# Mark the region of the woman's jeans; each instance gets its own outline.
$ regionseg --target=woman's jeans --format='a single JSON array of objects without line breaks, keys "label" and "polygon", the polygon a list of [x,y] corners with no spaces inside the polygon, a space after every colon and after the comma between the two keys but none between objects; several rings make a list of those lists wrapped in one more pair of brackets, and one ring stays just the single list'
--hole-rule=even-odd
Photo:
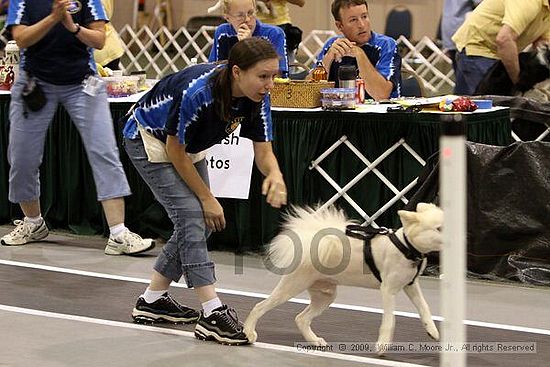
[{"label": "woman's jeans", "polygon": [[[27,73],[22,70],[11,90],[9,143],[8,158],[10,164],[9,183],[9,200],[14,203],[29,202],[40,198],[39,168],[42,160],[47,132],[60,103],[64,106],[81,136],[93,174],[97,192],[97,199],[100,201],[127,196],[131,193],[119,155],[112,120],[105,88],[101,89],[95,97],[84,93],[82,84],[70,85],[56,85],[36,79],[36,83],[41,87],[47,99],[47,104],[38,111],[31,111],[26,107],[21,94],[28,79]],[[65,156],[57,159],[70,160],[72,156]],[[67,149],[63,146],[54,148],[60,151]],[[69,145],[70,141],[63,144]]]},{"label": "woman's jeans", "polygon": [[[152,163],[148,161],[142,139],[138,137],[137,139],[124,139],[124,146],[133,164],[154,195],[157,200],[165,209],[174,226],[174,230],[172,236],[164,246],[155,263],[154,269],[165,277],[177,282],[183,276],[188,287],[200,287],[215,283],[214,263],[209,259],[206,242],[209,232],[206,227],[201,203],[194,193],[186,184],[171,163]],[[206,161],[203,159],[195,164],[196,170],[208,186],[208,175]]]}]

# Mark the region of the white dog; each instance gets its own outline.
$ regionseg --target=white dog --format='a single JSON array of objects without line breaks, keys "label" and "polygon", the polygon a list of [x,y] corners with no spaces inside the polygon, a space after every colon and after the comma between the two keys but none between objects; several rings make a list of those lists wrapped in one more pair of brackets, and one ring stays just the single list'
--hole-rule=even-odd
[{"label": "white dog", "polygon": [[[417,212],[397,211],[403,226],[394,233],[401,245],[395,245],[390,235],[378,234],[370,241],[370,257],[374,262],[373,268],[365,265],[368,251],[364,251],[365,244],[363,240],[346,236],[345,228],[358,227],[341,212],[333,208],[317,213],[311,208],[294,208],[294,212],[288,217],[283,230],[270,244],[268,258],[272,265],[279,269],[286,269],[282,278],[269,297],[255,306],[244,323],[244,331],[252,344],[258,337],[255,329],[257,321],[268,311],[294,297],[305,290],[309,291],[311,303],[294,319],[305,340],[319,346],[326,346],[326,341],[314,333],[310,326],[313,319],[321,314],[335,299],[337,285],[346,285],[370,288],[381,288],[384,312],[377,343],[378,353],[383,354],[383,347],[392,341],[395,319],[393,314],[395,295],[403,289],[418,311],[424,328],[432,339],[439,340],[439,333],[432,319],[432,315],[420,289],[417,277],[425,269],[426,261],[423,254],[433,251],[439,251],[442,244],[441,228],[443,223],[443,211],[435,205],[420,203],[417,207]],[[357,228],[349,235],[358,235]],[[375,275],[378,270],[380,282]]]},{"label": "white dog", "polygon": [[[269,14],[271,13],[275,18],[276,16],[275,11],[271,4],[268,6],[264,1],[260,0],[256,0],[256,7],[259,12],[265,14]],[[208,8],[207,13],[209,14],[217,12],[222,8],[223,2],[225,0],[218,0],[214,6]]]}]

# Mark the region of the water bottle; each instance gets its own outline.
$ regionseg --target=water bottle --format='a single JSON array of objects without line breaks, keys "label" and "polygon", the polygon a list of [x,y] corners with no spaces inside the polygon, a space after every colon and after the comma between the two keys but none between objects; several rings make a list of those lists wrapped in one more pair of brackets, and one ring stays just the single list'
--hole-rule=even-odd
[{"label": "water bottle", "polygon": [[5,48],[5,54],[3,59],[0,64],[0,90],[10,90],[13,84],[17,78],[19,73],[19,57],[20,59],[19,49],[15,41],[9,41]]},{"label": "water bottle", "polygon": [[341,65],[338,69],[338,87],[343,88],[349,88],[356,89],[357,70],[356,66],[352,65]]}]

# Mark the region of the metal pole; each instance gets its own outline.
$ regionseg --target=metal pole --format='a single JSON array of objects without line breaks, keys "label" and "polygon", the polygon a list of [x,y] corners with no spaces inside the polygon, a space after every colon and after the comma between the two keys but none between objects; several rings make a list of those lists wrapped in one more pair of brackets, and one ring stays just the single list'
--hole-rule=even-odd
[{"label": "metal pole", "polygon": [[441,270],[443,275],[441,283],[441,309],[444,320],[442,326],[442,352],[440,356],[440,367],[466,367],[466,351],[461,349],[465,341],[465,328],[464,324],[466,299],[465,283],[466,277],[466,176],[466,147],[465,143],[466,119],[464,114],[449,114],[441,116],[441,123],[442,133],[440,139],[440,188],[441,206],[444,211],[443,242],[443,248],[441,252]]},{"label": "metal pole", "polygon": [[134,30],[138,30],[137,29],[138,14],[139,0],[135,0],[134,2],[133,17],[132,23],[132,27]]}]

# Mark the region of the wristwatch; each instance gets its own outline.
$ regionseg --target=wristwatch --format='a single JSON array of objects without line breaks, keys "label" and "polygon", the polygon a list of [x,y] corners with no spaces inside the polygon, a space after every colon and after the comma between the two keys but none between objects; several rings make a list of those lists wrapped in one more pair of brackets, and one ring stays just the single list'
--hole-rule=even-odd
[{"label": "wristwatch", "polygon": [[81,29],[81,26],[77,23],[75,23],[76,27],[77,27],[75,31],[73,32],[70,33],[76,36],[80,31]]}]

